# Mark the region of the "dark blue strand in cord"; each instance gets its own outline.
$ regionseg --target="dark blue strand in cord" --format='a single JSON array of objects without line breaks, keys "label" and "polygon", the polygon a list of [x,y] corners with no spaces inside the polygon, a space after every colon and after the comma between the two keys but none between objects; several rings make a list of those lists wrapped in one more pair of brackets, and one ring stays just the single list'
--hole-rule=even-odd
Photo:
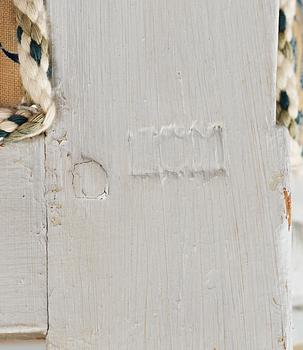
[{"label": "dark blue strand in cord", "polygon": [[0,44],[0,48],[7,57],[16,63],[20,64],[19,63],[19,58],[18,54],[12,53],[4,49],[1,43]]}]

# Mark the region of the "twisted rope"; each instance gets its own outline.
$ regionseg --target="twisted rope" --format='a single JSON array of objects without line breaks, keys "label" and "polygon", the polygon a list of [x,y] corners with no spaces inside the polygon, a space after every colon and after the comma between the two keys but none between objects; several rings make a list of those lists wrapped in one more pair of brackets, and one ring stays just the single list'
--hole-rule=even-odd
[{"label": "twisted rope", "polygon": [[296,0],[280,0],[279,23],[278,57],[277,82],[276,111],[277,109],[277,123],[288,128],[290,135],[294,138],[296,138],[297,132],[297,126],[296,119],[298,115],[298,108],[299,104],[297,79],[295,74],[293,49],[291,43],[293,36],[293,32],[292,28],[296,11]]},{"label": "twisted rope", "polygon": [[12,108],[0,108],[0,143],[14,142],[40,134],[50,127],[55,117],[56,111],[50,80],[51,70],[49,55],[49,44],[46,12],[43,0],[13,0],[16,9],[17,25],[18,53],[20,65],[20,73],[22,82],[25,92],[25,96],[19,106]]}]

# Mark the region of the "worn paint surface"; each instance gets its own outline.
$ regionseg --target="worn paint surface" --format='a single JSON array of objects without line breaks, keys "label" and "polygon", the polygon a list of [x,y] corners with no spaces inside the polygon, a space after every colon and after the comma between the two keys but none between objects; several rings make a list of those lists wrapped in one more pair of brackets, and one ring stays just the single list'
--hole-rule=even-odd
[{"label": "worn paint surface", "polygon": [[46,217],[46,205],[44,191],[45,182],[44,155],[43,139],[32,142],[27,142],[0,149],[0,160],[2,167],[0,174],[0,220],[1,224],[0,233],[0,338],[15,338],[40,337],[45,335],[47,328],[47,297],[46,232],[47,228]]},{"label": "worn paint surface", "polygon": [[[2,243],[0,247],[0,333],[44,334],[49,320],[48,349],[55,350],[166,350],[201,349],[206,350],[291,349],[290,303],[288,286],[290,241],[284,210],[283,188],[288,188],[286,132],[275,127],[275,83],[278,1],[254,0],[245,3],[241,0],[227,1],[164,0],[145,1],[117,0],[91,1],[90,6],[79,0],[52,0],[49,5],[54,45],[55,78],[65,105],[59,112],[57,123],[49,133],[44,148],[41,138],[0,151],[2,170],[0,175],[1,193],[0,210]],[[291,200],[286,192],[285,199],[289,209]],[[46,284],[48,288],[48,304],[46,298]]]},{"label": "worn paint surface", "polygon": [[130,153],[130,174],[134,176],[153,177],[167,178],[173,176],[178,177],[183,176],[191,178],[198,177],[208,180],[216,176],[224,175],[226,173],[225,164],[225,159],[223,143],[223,131],[221,126],[217,125],[204,128],[198,128],[194,123],[190,128],[178,127],[174,125],[162,126],[158,131],[154,128],[143,128],[135,132],[131,131],[129,135]]},{"label": "worn paint surface", "polygon": [[285,187],[283,190],[285,206],[286,216],[286,218],[288,222],[288,230],[290,230],[292,223],[292,198],[290,193],[289,192]]},{"label": "worn paint surface", "polygon": [[[283,188],[288,188],[286,132],[275,127],[275,83],[278,1],[255,0],[246,2],[239,0],[220,2],[211,0],[93,1],[89,7],[79,0],[53,1],[49,2],[53,33],[56,74],[66,105],[60,113],[54,131],[49,133],[46,143],[47,194],[49,222],[49,327],[48,348],[64,350],[82,349],[147,350],[219,349],[230,350],[257,349],[291,349],[290,305],[288,284],[290,240],[284,213]],[[219,125],[221,129],[214,138],[205,136],[202,131],[212,125]],[[105,200],[92,200],[85,197],[97,197],[108,183],[109,192]],[[91,168],[82,171],[82,161],[92,160]],[[275,189],[271,183],[277,174]],[[194,134],[193,124],[199,132]]]}]

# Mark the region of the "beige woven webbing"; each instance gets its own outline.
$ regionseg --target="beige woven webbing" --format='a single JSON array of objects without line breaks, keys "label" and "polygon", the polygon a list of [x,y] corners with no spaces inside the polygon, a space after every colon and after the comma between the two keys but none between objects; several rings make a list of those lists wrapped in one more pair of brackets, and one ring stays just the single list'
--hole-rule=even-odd
[{"label": "beige woven webbing", "polygon": [[[20,103],[23,95],[20,73],[20,66],[1,53],[0,56],[0,106],[11,107]],[[10,52],[17,53],[17,48],[16,29],[17,25],[16,20],[16,15],[14,6],[11,0],[0,0],[0,41],[5,48]]]}]

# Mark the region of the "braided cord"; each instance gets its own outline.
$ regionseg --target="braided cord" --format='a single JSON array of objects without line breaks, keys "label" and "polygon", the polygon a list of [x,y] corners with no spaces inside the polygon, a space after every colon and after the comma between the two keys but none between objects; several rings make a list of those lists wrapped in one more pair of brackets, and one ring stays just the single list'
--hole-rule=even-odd
[{"label": "braided cord", "polygon": [[50,80],[51,70],[49,55],[49,44],[46,12],[43,0],[13,0],[16,9],[17,25],[18,53],[20,65],[20,73],[25,95],[21,104],[14,108],[0,108],[0,143],[14,142],[40,134],[50,127],[55,117],[56,111]]},{"label": "braided cord", "polygon": [[298,82],[295,73],[293,49],[291,45],[291,42],[293,38],[293,32],[292,28],[296,11],[296,0],[280,0],[279,23],[278,54],[277,84],[276,97],[277,102],[276,107],[276,113],[277,123],[288,128],[291,137],[296,138],[297,132],[297,126],[296,119],[298,115],[298,108],[299,104],[298,93]]}]

